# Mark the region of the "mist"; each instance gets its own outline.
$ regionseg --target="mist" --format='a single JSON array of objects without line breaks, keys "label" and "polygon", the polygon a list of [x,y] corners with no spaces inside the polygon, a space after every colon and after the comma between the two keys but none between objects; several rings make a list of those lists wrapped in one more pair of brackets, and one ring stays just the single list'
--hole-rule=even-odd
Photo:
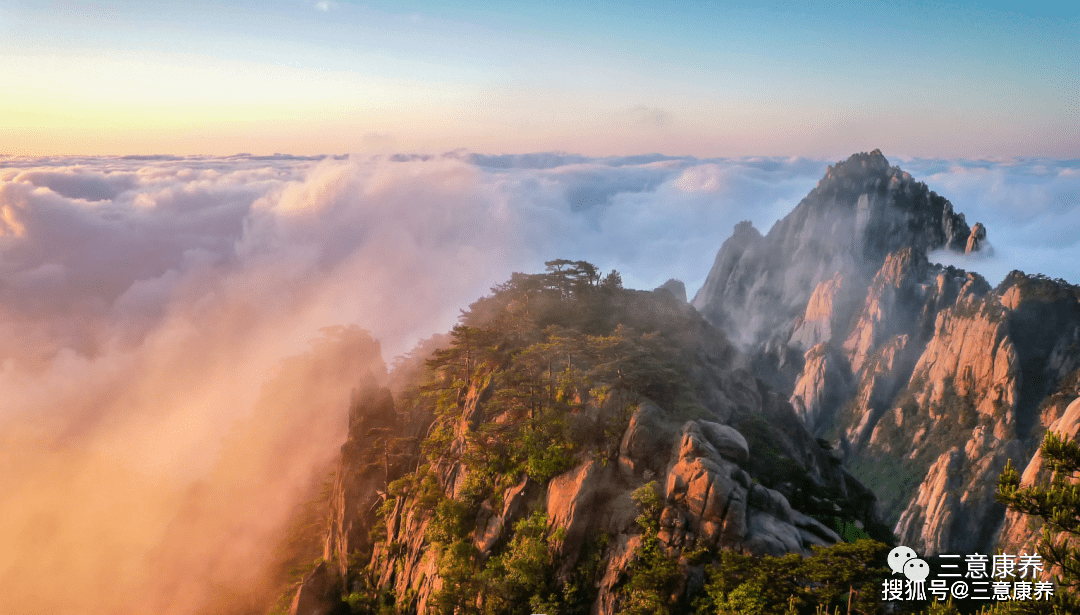
[{"label": "mist", "polygon": [[941,263],[980,273],[995,286],[1013,269],[1031,274],[1039,273],[1075,284],[1080,283],[1080,160],[1031,159],[985,160],[960,160],[898,159],[893,161],[951,201],[956,211],[965,213],[968,223],[982,222],[987,228],[991,253],[967,255],[937,253],[930,258]]},{"label": "mist", "polygon": [[[257,602],[267,583],[264,569],[296,500],[332,461],[345,434],[348,392],[366,381],[387,379],[384,365],[425,337],[450,328],[462,308],[515,271],[538,271],[553,258],[583,259],[620,272],[627,286],[652,289],[672,277],[683,280],[691,297],[704,280],[718,248],[742,219],[765,231],[811,190],[832,161],[800,158],[701,159],[660,155],[608,158],[553,154],[490,156],[458,151],[439,156],[259,157],[0,158],[0,597],[13,612],[86,613],[189,613]],[[987,228],[995,256],[953,264],[981,272],[993,283],[1015,268],[1080,282],[1080,161],[942,161],[891,159]]]}]

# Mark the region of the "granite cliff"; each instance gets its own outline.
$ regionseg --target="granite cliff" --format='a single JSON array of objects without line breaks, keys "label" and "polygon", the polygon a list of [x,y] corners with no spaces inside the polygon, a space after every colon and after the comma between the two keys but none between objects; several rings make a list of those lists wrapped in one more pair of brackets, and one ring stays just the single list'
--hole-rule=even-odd
[{"label": "granite cliff", "polygon": [[[453,612],[530,612],[531,607],[570,613],[616,613],[627,605],[629,580],[652,539],[674,571],[666,599],[685,602],[702,593],[706,567],[726,549],[755,555],[812,554],[814,546],[825,547],[859,535],[887,538],[873,494],[844,468],[837,454],[813,437],[786,398],[742,367],[738,349],[669,286],[651,292],[624,290],[614,274],[603,281],[588,262],[552,261],[547,274],[516,276],[473,305],[441,346],[397,373],[398,391],[372,385],[356,391],[330,502],[330,521],[322,563],[297,587],[290,612],[305,615],[393,608],[402,613]],[[642,494],[655,494],[655,534],[642,533]]]},{"label": "granite cliff", "polygon": [[676,279],[651,292],[624,290],[616,272],[603,279],[591,263],[553,260],[544,274],[518,274],[470,306],[451,334],[434,339],[394,370],[392,390],[372,385],[356,391],[333,487],[322,563],[305,577],[292,598],[292,613],[560,612],[610,614],[639,603],[642,578],[654,580],[664,603],[690,608],[727,554],[818,556],[818,549],[869,535],[926,553],[968,553],[1030,545],[1038,530],[994,501],[998,475],[1010,460],[1029,482],[1047,473],[1036,451],[1047,428],[1074,436],[1080,428],[1080,287],[1015,271],[995,288],[979,275],[930,262],[938,249],[978,256],[992,251],[986,227],[969,224],[945,199],[873,151],[836,164],[802,202],[764,236],[746,221],[723,244],[705,283],[690,304]]},{"label": "granite cliff", "polygon": [[692,302],[709,321],[743,343],[748,368],[784,394],[812,433],[835,444],[856,476],[875,491],[900,543],[926,553],[989,553],[996,547],[1030,542],[1034,535],[993,500],[999,474],[1009,459],[1032,478],[1040,471],[1036,451],[1048,427],[1075,433],[1077,417],[1065,410],[1075,397],[1080,365],[1080,287],[1015,271],[994,289],[980,275],[931,263],[927,256],[937,249],[975,254],[990,250],[987,231],[980,223],[971,228],[950,203],[875,152],[856,155],[832,167],[816,188],[765,236],[743,222],[722,246],[707,282]]}]

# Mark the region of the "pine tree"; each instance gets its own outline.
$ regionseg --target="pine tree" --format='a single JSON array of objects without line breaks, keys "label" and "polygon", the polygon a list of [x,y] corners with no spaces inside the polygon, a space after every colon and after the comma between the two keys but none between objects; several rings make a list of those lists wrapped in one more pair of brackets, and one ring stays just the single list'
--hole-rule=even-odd
[{"label": "pine tree", "polygon": [[1037,613],[1080,613],[1080,486],[1077,479],[1080,472],[1080,443],[1069,440],[1053,432],[1048,432],[1041,446],[1041,454],[1053,473],[1048,485],[1020,486],[1020,474],[1009,462],[1000,477],[997,499],[1013,510],[1040,518],[1045,525],[1037,551],[1046,563],[1046,569],[1055,571],[1055,594],[1052,602],[1017,602],[1018,611]]}]

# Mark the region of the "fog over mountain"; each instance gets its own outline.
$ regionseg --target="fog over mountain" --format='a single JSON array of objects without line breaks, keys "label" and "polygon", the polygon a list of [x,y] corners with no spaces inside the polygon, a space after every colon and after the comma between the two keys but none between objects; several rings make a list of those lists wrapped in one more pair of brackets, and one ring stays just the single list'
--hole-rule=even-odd
[{"label": "fog over mountain", "polygon": [[[658,155],[602,159],[560,154],[492,156],[455,152],[444,155],[336,158],[258,157],[0,158],[0,456],[0,526],[12,540],[0,548],[0,591],[17,607],[48,612],[190,612],[259,583],[257,566],[300,491],[328,463],[343,436],[352,373],[384,377],[377,351],[354,329],[324,327],[357,324],[379,340],[386,360],[453,323],[459,309],[515,271],[536,271],[554,257],[581,259],[621,272],[626,286],[651,289],[674,277],[683,281],[690,296],[703,284],[717,249],[742,219],[764,232],[798,203],[825,173],[829,160],[762,158],[706,160]],[[1014,268],[1080,282],[1080,160],[955,161],[896,158],[897,163],[988,230],[993,256],[941,256],[941,261],[982,273],[993,286]],[[352,371],[327,380],[319,364],[349,364]],[[131,604],[128,588],[150,588],[147,603]],[[305,391],[301,411],[284,391]],[[192,519],[204,519],[197,536],[185,532]]]}]

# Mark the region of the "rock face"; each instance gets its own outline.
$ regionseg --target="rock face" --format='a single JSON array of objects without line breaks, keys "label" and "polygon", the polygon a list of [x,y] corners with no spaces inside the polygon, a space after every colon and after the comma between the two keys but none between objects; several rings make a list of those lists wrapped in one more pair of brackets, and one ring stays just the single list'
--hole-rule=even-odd
[{"label": "rock face", "polygon": [[[533,522],[559,587],[585,588],[589,610],[604,615],[620,611],[622,591],[643,540],[638,498],[657,493],[658,545],[678,563],[683,598],[703,579],[703,568],[682,554],[734,549],[753,554],[809,553],[812,546],[836,543],[842,520],[874,532],[894,530],[901,543],[923,553],[992,553],[995,546],[1029,544],[1034,531],[994,502],[998,474],[1008,461],[1025,468],[1025,482],[1046,472],[1035,452],[1047,427],[1075,435],[1080,425],[1080,287],[1014,271],[995,289],[978,275],[930,263],[930,251],[982,252],[990,246],[982,224],[971,228],[948,202],[874,152],[836,164],[798,207],[764,236],[745,221],[722,246],[705,284],[689,306],[672,284],[649,293],[600,287],[593,273],[571,280],[569,264],[539,280],[514,278],[527,292],[510,302],[501,296],[473,304],[474,313],[521,337],[545,330],[545,342],[479,367],[474,355],[500,346],[479,328],[454,329],[463,341],[449,357],[458,372],[429,384],[423,395],[438,397],[438,412],[418,392],[395,399],[380,389],[357,395],[334,489],[325,568],[310,577],[305,596],[317,596],[327,575],[352,590],[388,595],[400,613],[424,613],[470,575],[448,570],[439,550],[452,518],[457,548],[478,567],[504,556],[522,528]],[[517,459],[480,490],[485,459],[500,442],[482,440],[501,429],[535,420],[534,409],[559,401],[566,432],[582,444],[550,474],[538,474]],[[511,381],[508,366],[518,360],[541,376],[512,391],[494,385]],[[576,367],[585,343],[598,344],[597,364]],[[559,320],[539,326],[525,318],[558,307]],[[608,374],[603,387],[580,385],[588,369]],[[604,309],[590,312],[588,302],[568,305],[575,292],[585,292]],[[573,318],[585,323],[589,338],[568,335]],[[613,367],[614,356],[637,356],[631,370]],[[437,506],[453,501],[453,516]]]},{"label": "rock face", "polygon": [[388,482],[401,475],[400,458],[391,440],[397,437],[399,429],[394,401],[388,389],[371,387],[360,391],[355,391],[350,406],[348,439],[341,449],[341,459],[333,488],[331,504],[331,526],[324,552],[324,561],[337,561],[338,573],[343,579],[346,571],[344,559],[336,555],[357,552],[368,552],[372,547],[368,532],[375,519],[376,508],[381,500],[380,492],[385,491]]},{"label": "rock face", "polygon": [[[626,533],[633,524],[635,509],[628,496],[625,486],[619,484],[614,471],[596,460],[590,460],[570,471],[551,480],[547,488],[546,507],[549,525],[552,531],[561,529],[565,534],[565,538],[558,542],[554,552],[564,560],[562,573],[567,575],[576,563],[584,541],[589,531],[603,525],[616,533]],[[622,499],[619,506],[611,506],[610,502]]]},{"label": "rock face", "polygon": [[[1077,349],[1072,342],[1064,346],[1057,332],[1074,330],[1080,320],[1078,289],[1015,274],[992,292],[979,280],[969,280],[960,289],[953,305],[940,311],[934,319],[933,333],[923,346],[917,338],[912,348],[920,351],[917,362],[901,388],[864,411],[865,421],[845,433],[855,456],[867,461],[881,458],[905,461],[913,468],[926,468],[926,474],[912,491],[896,501],[895,511],[900,512],[895,530],[902,543],[932,553],[990,551],[998,544],[1005,509],[994,501],[998,476],[1008,461],[1025,467],[1041,441],[1047,421],[1057,413],[1044,407],[1048,394],[1076,368]],[[1012,310],[1004,306],[1000,297],[1018,286],[1027,290]],[[1049,328],[1032,327],[1035,313],[1042,313]],[[1057,360],[1047,360],[1057,348]]]},{"label": "rock face", "polygon": [[778,555],[789,552],[809,554],[811,545],[829,545],[841,540],[834,532],[813,519],[792,509],[786,497],[777,491],[752,482],[751,476],[723,451],[728,450],[744,461],[748,460],[745,438],[731,427],[708,422],[688,422],[683,426],[677,461],[667,476],[665,493],[668,504],[661,516],[663,530],[660,536],[662,542],[677,549],[700,545],[738,549],[757,554]]},{"label": "rock face", "polygon": [[[656,388],[666,403],[627,388],[612,388],[598,398],[567,388],[577,410],[565,418],[580,433],[593,435],[592,445],[577,452],[569,469],[542,482],[523,474],[475,503],[468,494],[475,482],[475,459],[463,453],[477,436],[515,420],[514,406],[493,392],[500,366],[468,371],[468,381],[444,396],[455,422],[442,426],[445,455],[430,458],[418,447],[398,451],[394,442],[419,440],[434,429],[430,414],[426,423],[411,420],[387,390],[372,389],[356,394],[350,414],[349,440],[343,448],[333,499],[325,565],[304,582],[313,587],[329,575],[345,584],[345,592],[386,592],[401,613],[426,613],[446,591],[440,551],[428,531],[437,520],[436,502],[457,501],[470,508],[461,521],[467,549],[479,563],[503,556],[519,525],[543,512],[545,540],[557,583],[583,586],[594,614],[618,613],[624,585],[642,544],[641,509],[633,494],[644,488],[656,490],[662,501],[657,538],[665,552],[677,557],[686,550],[733,549],[755,554],[811,553],[811,548],[841,541],[836,532],[814,516],[831,524],[838,515],[863,527],[881,527],[872,493],[842,468],[836,456],[823,449],[785,398],[736,364],[736,353],[724,336],[684,302],[666,292],[619,291],[604,316],[660,335],[678,351],[680,396],[663,398],[668,388]],[[704,577],[704,563],[683,563],[683,592]],[[399,476],[415,485],[411,490],[387,485]],[[594,576],[582,582],[581,569],[595,570]],[[302,590],[305,601],[315,590]]]},{"label": "rock face", "polygon": [[789,341],[791,345],[806,349],[810,349],[820,343],[831,340],[833,330],[843,325],[834,321],[837,315],[845,310],[838,308],[837,303],[847,295],[842,292],[844,279],[838,272],[832,278],[820,282],[815,288],[808,301],[804,315],[795,321],[794,327]]},{"label": "rock face", "polygon": [[320,563],[303,581],[294,598],[289,610],[289,615],[346,615],[350,612],[348,605],[342,602],[336,576],[331,572],[325,563]]},{"label": "rock face", "polygon": [[845,357],[826,343],[822,342],[812,347],[804,356],[804,367],[795,384],[790,401],[796,412],[811,431],[817,429],[824,416],[841,402],[850,388],[850,368]]},{"label": "rock face", "polygon": [[671,447],[672,429],[667,423],[665,414],[654,402],[646,401],[637,406],[633,413],[620,445],[619,465],[629,475],[641,474],[645,471],[651,471],[655,474],[664,470],[667,463],[667,454]]},{"label": "rock face", "polygon": [[776,327],[785,327],[805,312],[812,294],[821,283],[839,277],[853,282],[874,276],[889,254],[909,247],[921,253],[937,249],[965,250],[971,232],[962,214],[955,214],[950,203],[898,168],[890,166],[879,150],[866,154],[858,154],[834,166],[804,200],[763,237],[748,221],[737,225],[731,238],[724,243],[704,284],[691,303],[734,339],[751,345],[763,341]]},{"label": "rock face", "polygon": [[1080,359],[1080,287],[1015,271],[993,290],[979,275],[929,263],[926,253],[942,249],[969,253],[989,250],[986,228],[980,223],[971,228],[947,201],[887,162],[878,151],[854,156],[835,166],[799,206],[763,237],[744,222],[721,248],[708,280],[692,302],[709,320],[746,344],[749,363],[784,394],[813,434],[834,441],[857,476],[875,490],[901,544],[929,553],[990,552],[997,544],[1018,544],[1032,536],[993,499],[999,474],[1008,460],[1037,474],[1038,458],[1032,458],[1048,426],[1064,419],[1066,405],[1075,397]]},{"label": "rock face", "polygon": [[[339,604],[342,591],[347,594],[359,588],[342,585],[349,577],[349,562],[377,556],[382,545],[371,539],[371,531],[375,524],[379,507],[385,497],[388,483],[402,476],[406,471],[406,461],[416,457],[418,433],[424,429],[424,419],[397,410],[391,392],[383,387],[369,385],[353,391],[350,404],[348,438],[342,448],[330,499],[330,527],[325,539],[324,562],[305,578],[294,599],[293,613],[319,615],[332,612],[324,608],[338,608],[338,612],[349,613],[348,605]],[[391,530],[414,543],[422,539],[425,520],[417,519],[403,519]],[[326,598],[336,592],[337,601]],[[312,610],[305,611],[308,604]]]},{"label": "rock face", "polygon": [[[1037,538],[1042,529],[1041,521],[1034,522],[1015,512],[1010,511],[1006,515],[1000,534],[999,546],[1007,552],[1022,552],[1031,553],[1036,552]],[[1073,439],[1080,437],[1080,398],[1072,401],[1061,416],[1050,425],[1048,431],[1053,431],[1066,438]],[[1037,451],[1021,474],[1021,488],[1038,483],[1045,484],[1049,481],[1051,474],[1042,456],[1041,451]],[[1051,571],[1044,571],[1046,577]],[[1073,390],[1074,395],[1078,392]]]},{"label": "rock face", "polygon": [[[676,553],[695,548],[727,548],[760,555],[779,555],[790,552],[810,555],[812,545],[826,546],[841,541],[835,532],[808,515],[794,509],[783,493],[756,483],[747,469],[752,454],[747,439],[732,426],[705,420],[686,421],[679,430],[657,430],[666,441],[652,449],[653,459],[638,459],[637,470],[629,471],[625,464],[618,471],[593,459],[554,479],[548,484],[545,504],[552,533],[561,529],[565,537],[555,548],[564,563],[560,574],[568,576],[576,563],[586,536],[605,534],[613,537],[595,603],[597,613],[614,613],[619,603],[615,588],[625,579],[635,545],[640,544],[639,528],[634,521],[639,511],[631,497],[632,492],[653,480],[661,486],[665,504],[660,519],[659,541],[666,549]],[[647,421],[632,421],[624,436],[623,444],[636,441]],[[662,411],[647,399],[640,404],[633,418],[638,419]],[[844,474],[822,472],[832,489],[845,490]],[[671,425],[670,415],[663,413],[663,423]],[[872,503],[865,518],[872,521]],[[665,468],[661,473],[652,470],[657,464]]]}]

